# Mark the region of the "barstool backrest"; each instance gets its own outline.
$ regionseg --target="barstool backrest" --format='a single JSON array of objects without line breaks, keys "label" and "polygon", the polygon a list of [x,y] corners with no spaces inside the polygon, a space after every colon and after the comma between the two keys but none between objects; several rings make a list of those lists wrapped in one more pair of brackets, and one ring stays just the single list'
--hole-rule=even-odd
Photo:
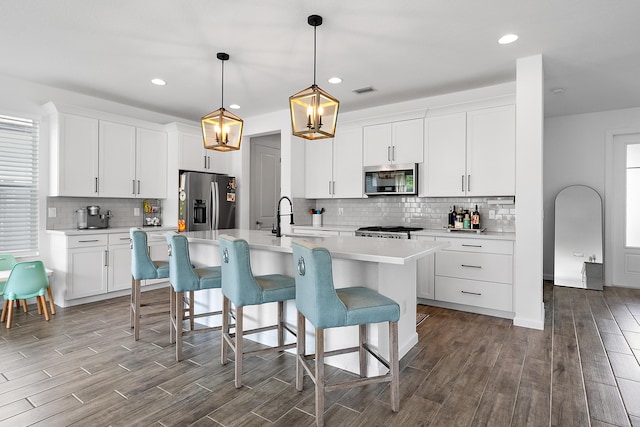
[{"label": "barstool backrest", "polygon": [[334,287],[332,275],[332,262],[330,252],[325,248],[316,246],[309,242],[302,240],[296,240],[292,242],[295,280],[296,286],[296,308],[317,328],[327,328],[345,325],[347,320],[347,310],[343,303],[337,295]]},{"label": "barstool backrest", "polygon": [[176,292],[194,291],[199,289],[199,278],[194,269],[191,263],[189,253],[189,245],[186,236],[173,232],[166,232],[166,239],[169,246],[169,274],[170,282]]},{"label": "barstool backrest", "polygon": [[139,228],[130,228],[131,250],[131,272],[134,279],[139,280],[157,279],[157,269],[150,257],[148,250],[148,246],[147,233],[143,230]]},{"label": "barstool backrest", "polygon": [[227,235],[220,235],[219,240],[221,259],[222,285],[222,292],[234,305],[241,306],[258,304],[262,303],[262,289],[256,282],[251,270],[249,246],[246,240]]}]

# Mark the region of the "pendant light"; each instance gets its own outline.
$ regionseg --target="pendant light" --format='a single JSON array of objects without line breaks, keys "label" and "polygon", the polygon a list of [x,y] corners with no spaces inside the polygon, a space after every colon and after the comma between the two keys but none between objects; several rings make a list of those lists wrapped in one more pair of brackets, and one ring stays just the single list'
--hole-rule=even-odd
[{"label": "pendant light", "polygon": [[221,108],[203,117],[201,121],[204,143],[204,148],[219,151],[223,151],[239,150],[242,136],[243,120],[228,111],[224,107],[224,61],[229,60],[229,54],[220,52],[216,57],[221,61],[222,67],[222,73]]},{"label": "pendant light", "polygon": [[314,51],[313,84],[309,87],[301,91],[290,97],[290,111],[293,135],[310,140],[329,138],[334,137],[338,112],[339,101],[328,93],[316,85],[316,28],[322,24],[322,17],[317,15],[312,15],[308,17],[308,24],[314,27]]}]

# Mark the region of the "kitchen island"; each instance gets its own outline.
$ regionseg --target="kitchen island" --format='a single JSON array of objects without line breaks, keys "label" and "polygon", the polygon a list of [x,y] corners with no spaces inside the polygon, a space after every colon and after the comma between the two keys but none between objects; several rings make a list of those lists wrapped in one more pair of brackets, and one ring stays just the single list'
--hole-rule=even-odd
[{"label": "kitchen island", "polygon": [[[401,316],[399,322],[399,357],[404,356],[418,341],[416,330],[416,261],[449,245],[445,242],[428,242],[409,240],[383,239],[370,239],[346,236],[293,237],[277,237],[266,231],[236,229],[190,232],[185,233],[190,243],[190,256],[193,264],[199,266],[220,264],[218,238],[222,233],[244,239],[249,243],[253,274],[281,273],[294,276],[294,263],[291,245],[296,238],[303,239],[328,249],[332,256],[333,279],[336,288],[355,286],[365,286],[393,299],[400,305]],[[357,326],[326,331],[325,340],[325,350],[330,350],[357,343]],[[248,329],[269,324],[275,322],[275,309],[266,306],[245,307],[245,322]],[[369,343],[385,357],[388,353],[388,325],[376,324],[369,327]],[[208,291],[208,298],[197,295],[196,310],[202,312],[221,308],[220,290]],[[327,358],[327,363],[354,372],[358,372],[357,354],[348,354]],[[296,313],[294,300],[285,305],[285,320],[295,329]],[[275,335],[265,333],[248,337],[267,344],[275,342]],[[307,327],[307,352],[314,351],[310,346],[314,342],[313,327]],[[369,375],[377,373],[372,362]]]}]

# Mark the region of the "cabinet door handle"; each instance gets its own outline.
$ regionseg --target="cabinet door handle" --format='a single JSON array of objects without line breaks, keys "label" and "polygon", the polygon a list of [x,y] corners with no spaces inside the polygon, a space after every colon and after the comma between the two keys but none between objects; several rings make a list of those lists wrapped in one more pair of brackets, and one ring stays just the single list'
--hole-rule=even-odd
[{"label": "cabinet door handle", "polygon": [[461,293],[466,294],[481,296],[482,295],[481,293],[471,292],[465,291],[461,291]]},{"label": "cabinet door handle", "polygon": [[465,190],[464,174],[463,176],[462,174],[461,179],[461,191],[464,192]]},{"label": "cabinet door handle", "polygon": [[210,169],[211,168],[210,164],[211,158],[210,156],[207,156],[207,169]]},{"label": "cabinet door handle", "polygon": [[134,194],[136,194],[135,184],[135,180],[132,180],[132,194],[136,195]]},{"label": "cabinet door handle", "polygon": [[105,250],[104,253],[104,266],[107,267],[108,267],[108,250]]},{"label": "cabinet door handle", "polygon": [[207,156],[205,155],[203,156],[204,164],[204,169],[207,169]]},{"label": "cabinet door handle", "polygon": [[80,240],[79,243],[84,243],[97,242],[100,240],[96,239],[92,239],[94,240]]},{"label": "cabinet door handle", "polygon": [[332,181],[332,194],[335,195],[335,181]]},{"label": "cabinet door handle", "polygon": [[120,238],[120,240],[125,241],[130,241],[132,240],[128,237],[124,237],[126,238]]},{"label": "cabinet door handle", "polygon": [[95,191],[93,192],[98,193],[98,177],[95,177],[94,185]]},{"label": "cabinet door handle", "polygon": [[390,147],[392,148],[392,161],[395,161],[396,160],[395,151],[395,146]]},{"label": "cabinet door handle", "polygon": [[483,267],[481,266],[471,265],[461,264],[461,267],[472,268],[480,269]]},{"label": "cabinet door handle", "polygon": [[467,244],[463,244],[460,246],[467,247],[482,248],[482,245],[475,245]]},{"label": "cabinet door handle", "polygon": [[470,175],[467,175],[467,191],[469,192],[471,191],[470,184]]},{"label": "cabinet door handle", "polygon": [[137,183],[138,188],[137,190],[137,194],[139,195],[141,191],[140,188],[141,184],[140,186],[140,180],[138,180]]},{"label": "cabinet door handle", "polygon": [[387,154],[388,160],[389,161],[391,161],[391,146],[388,146]]}]

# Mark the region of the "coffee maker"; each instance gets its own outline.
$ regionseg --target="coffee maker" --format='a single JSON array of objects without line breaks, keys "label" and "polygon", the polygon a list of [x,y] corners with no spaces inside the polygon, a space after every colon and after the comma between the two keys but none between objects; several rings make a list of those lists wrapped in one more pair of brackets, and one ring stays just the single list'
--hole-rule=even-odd
[{"label": "coffee maker", "polygon": [[100,214],[100,206],[87,206],[86,209],[78,209],[77,211],[78,229],[103,229],[109,227],[109,220],[112,216],[111,211],[108,209],[106,214]]}]

